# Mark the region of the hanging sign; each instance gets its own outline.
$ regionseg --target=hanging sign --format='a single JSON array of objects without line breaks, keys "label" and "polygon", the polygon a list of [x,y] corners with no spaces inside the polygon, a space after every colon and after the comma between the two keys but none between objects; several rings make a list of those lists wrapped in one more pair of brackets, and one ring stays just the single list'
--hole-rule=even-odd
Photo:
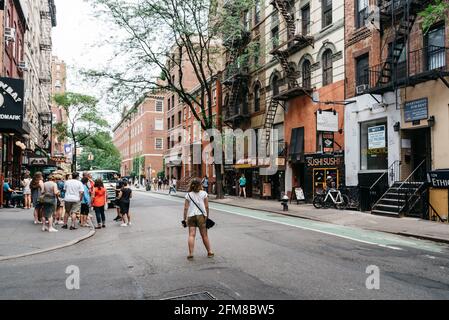
[{"label": "hanging sign", "polygon": [[339,131],[338,124],[338,113],[333,111],[318,111],[317,114],[317,131],[337,132]]},{"label": "hanging sign", "polygon": [[24,108],[23,110],[24,87],[24,80],[18,79],[0,77],[0,129],[9,129],[15,131],[22,130],[23,124],[23,116]]},{"label": "hanging sign", "polygon": [[423,99],[413,100],[415,101],[406,102],[404,106],[404,116],[405,122],[412,122],[427,119],[428,117],[428,98],[421,98]]}]

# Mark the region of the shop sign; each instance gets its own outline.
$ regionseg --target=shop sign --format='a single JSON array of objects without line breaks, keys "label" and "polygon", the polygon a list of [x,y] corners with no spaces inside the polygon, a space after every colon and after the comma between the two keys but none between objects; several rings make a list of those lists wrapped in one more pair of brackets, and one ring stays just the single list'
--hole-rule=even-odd
[{"label": "shop sign", "polygon": [[428,98],[421,98],[423,99],[413,100],[415,101],[406,102],[404,106],[404,118],[405,122],[412,122],[427,119],[428,117]]},{"label": "shop sign", "polygon": [[0,77],[0,128],[4,129],[21,130],[23,121],[23,113],[24,81],[20,79],[6,78]]},{"label": "shop sign", "polygon": [[441,170],[430,172],[428,174],[428,181],[433,188],[445,189],[449,189],[449,169],[445,170]]},{"label": "shop sign", "polygon": [[47,158],[39,157],[29,158],[29,164],[32,165],[46,165],[48,164],[48,160]]},{"label": "shop sign", "polygon": [[330,167],[328,166],[334,167],[343,165],[343,156],[329,156],[317,155],[315,156],[307,156],[306,159],[306,166],[309,167]]},{"label": "shop sign", "polygon": [[334,134],[331,132],[327,132],[329,133],[323,133],[322,136],[322,140],[323,150],[325,153],[329,153],[334,151]]},{"label": "shop sign", "polygon": [[61,163],[65,163],[66,161],[66,157],[64,156],[54,156],[50,158],[52,159],[51,160],[55,162]]},{"label": "shop sign", "polygon": [[338,125],[338,113],[333,111],[318,111],[317,114],[317,131],[336,132],[340,131],[339,130]]},{"label": "shop sign", "polygon": [[378,125],[380,126],[369,127],[368,130],[368,149],[372,150],[373,149],[378,149],[385,148],[386,146],[386,126],[384,125]]}]

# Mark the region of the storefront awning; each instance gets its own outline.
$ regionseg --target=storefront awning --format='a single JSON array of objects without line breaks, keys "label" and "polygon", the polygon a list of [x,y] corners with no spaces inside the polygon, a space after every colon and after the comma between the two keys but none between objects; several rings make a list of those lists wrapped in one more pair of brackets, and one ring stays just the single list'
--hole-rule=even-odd
[{"label": "storefront awning", "polygon": [[290,145],[289,152],[289,160],[292,162],[303,162],[304,160],[304,127],[299,127],[301,128],[294,128],[292,129]]}]

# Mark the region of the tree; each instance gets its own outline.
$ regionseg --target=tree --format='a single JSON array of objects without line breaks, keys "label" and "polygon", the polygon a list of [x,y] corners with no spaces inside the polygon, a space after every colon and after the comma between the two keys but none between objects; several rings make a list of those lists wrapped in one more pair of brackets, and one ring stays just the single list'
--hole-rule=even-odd
[{"label": "tree", "polygon": [[[91,168],[98,170],[109,170],[120,171],[121,161],[121,156],[119,151],[113,143],[112,138],[109,132],[99,132],[83,141],[82,145],[83,147],[83,151],[81,155],[80,154],[79,165],[82,170],[87,170]],[[93,161],[89,161],[88,158],[89,154],[93,154]]]},{"label": "tree", "polygon": [[423,24],[422,26],[425,33],[427,33],[432,26],[439,21],[446,20],[448,19],[449,5],[449,0],[436,0],[427,7],[424,11],[419,14],[423,19]]},{"label": "tree", "polygon": [[[213,113],[213,89],[224,68],[222,39],[233,39],[227,43],[231,48],[234,42],[243,36],[243,27],[240,21],[242,10],[248,10],[254,4],[254,0],[239,0],[231,1],[231,8],[222,8],[218,0],[143,0],[139,1],[119,0],[90,0],[98,10],[99,14],[124,34],[121,40],[113,39],[117,42],[115,55],[122,61],[126,60],[127,64],[121,64],[122,69],[115,70],[111,65],[106,70],[91,70],[85,74],[96,79],[108,79],[110,97],[116,97],[115,103],[119,104],[131,95],[135,98],[145,92],[153,90],[173,91],[190,110],[205,132],[214,128]],[[183,67],[187,61],[192,66],[195,79],[199,85],[197,92],[191,92],[185,85],[184,81],[185,76]],[[223,198],[221,164],[216,164],[217,198]],[[218,115],[217,129],[221,131],[221,115]],[[178,73],[174,81],[170,75],[173,69]],[[197,113],[196,106],[200,106]]]},{"label": "tree", "polygon": [[54,96],[54,100],[58,106],[63,108],[67,116],[67,123],[59,123],[55,126],[57,135],[62,139],[70,138],[73,144],[73,150],[72,171],[76,171],[77,165],[77,148],[83,145],[94,134],[101,130],[109,127],[107,121],[101,118],[97,105],[98,101],[93,97],[76,93],[67,92],[62,94],[58,94]]}]

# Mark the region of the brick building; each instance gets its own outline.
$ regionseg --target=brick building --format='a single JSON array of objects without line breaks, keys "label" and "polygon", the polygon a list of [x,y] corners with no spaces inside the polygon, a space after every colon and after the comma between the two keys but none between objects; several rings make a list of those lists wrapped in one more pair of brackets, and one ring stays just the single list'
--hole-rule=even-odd
[{"label": "brick building", "polygon": [[167,111],[167,105],[164,93],[153,92],[147,94],[130,109],[123,117],[113,130],[114,135],[113,140],[114,144],[118,149],[122,157],[121,172],[122,176],[139,176],[142,178],[154,178],[159,172],[164,171],[163,158],[166,147],[167,128],[165,122]]},{"label": "brick building", "polygon": [[[53,56],[52,59],[51,71],[52,75],[52,96],[65,93],[66,91],[67,67],[64,61],[61,60],[57,57]],[[62,107],[58,107],[53,101],[51,106],[53,117],[53,127],[52,150],[52,156],[60,158],[65,158],[64,149],[65,140],[60,141],[55,132],[54,125],[58,123],[67,123],[67,115]]]}]

